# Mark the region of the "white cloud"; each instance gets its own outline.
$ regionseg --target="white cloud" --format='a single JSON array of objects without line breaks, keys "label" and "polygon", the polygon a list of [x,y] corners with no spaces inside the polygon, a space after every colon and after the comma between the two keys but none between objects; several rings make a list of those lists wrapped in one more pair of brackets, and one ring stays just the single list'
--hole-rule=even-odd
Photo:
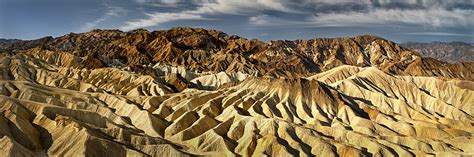
[{"label": "white cloud", "polygon": [[306,21],[298,21],[282,18],[268,15],[264,14],[260,14],[262,15],[257,15],[249,17],[248,22],[252,29],[253,28],[263,27],[278,26],[285,26],[296,27],[309,25],[312,24]]},{"label": "white cloud", "polygon": [[259,13],[266,10],[277,11],[287,12],[291,12],[295,11],[288,7],[287,8],[287,3],[283,0],[226,0],[218,0],[212,1],[204,0],[203,3],[198,3],[201,7],[197,8],[195,12],[198,13],[213,13],[236,14],[246,14]]},{"label": "white cloud", "polygon": [[159,3],[172,4],[182,2],[182,0],[132,0],[138,3]]},{"label": "white cloud", "polygon": [[[327,26],[376,26],[381,25],[385,26],[396,25],[413,25],[425,27],[474,27],[472,16],[474,14],[474,10],[469,8],[459,9],[454,8],[446,9],[450,6],[460,3],[466,3],[471,0],[411,0],[407,1],[393,0],[299,0],[295,1],[279,0],[191,0],[187,1],[179,0],[134,0],[141,3],[149,2],[163,4],[186,3],[195,8],[182,7],[187,9],[171,12],[160,12],[146,13],[144,18],[127,22],[119,28],[126,30],[154,26],[171,21],[184,20],[205,20],[211,15],[218,15],[222,16],[231,15],[238,15],[247,16],[249,26],[308,26],[312,27]],[[278,14],[269,13],[269,11],[275,11],[285,14],[297,14],[302,16],[297,19],[291,19],[287,17],[279,17]],[[321,8],[325,9],[324,11],[313,8]]]},{"label": "white cloud", "polygon": [[[285,6],[284,0],[241,0],[237,1],[231,0],[194,0],[193,3],[199,6],[198,7],[190,10],[186,10],[179,12],[165,12],[145,13],[146,17],[139,20],[126,22],[125,25],[120,27],[120,29],[127,30],[153,26],[163,23],[172,21],[183,20],[206,20],[205,16],[210,15],[222,14],[233,15],[247,15],[258,14],[266,10],[286,12],[297,12]],[[137,0],[140,1],[148,1],[146,0]]]},{"label": "white cloud", "polygon": [[421,35],[438,36],[460,36],[473,37],[472,33],[471,35],[467,34],[452,33],[444,32],[410,32],[408,33],[403,33],[401,34],[410,35]]},{"label": "white cloud", "polygon": [[155,12],[157,13],[146,14],[147,18],[136,21],[127,22],[125,25],[120,27],[119,29],[125,30],[129,30],[146,27],[153,26],[157,24],[173,21],[180,20],[189,20],[208,19],[206,18],[205,18],[200,15],[195,14],[186,12],[174,13],[165,13]]},{"label": "white cloud", "polygon": [[473,20],[474,10],[465,10],[457,9],[449,10],[441,8],[429,8],[427,9],[415,9],[411,10],[397,9],[376,9],[365,12],[354,12],[356,11],[345,12],[323,13],[315,15],[311,20],[314,24],[319,25],[349,26],[385,25],[411,24],[428,27],[474,27]]},{"label": "white cloud", "polygon": [[118,17],[120,14],[125,12],[124,8],[111,6],[106,5],[107,10],[105,14],[101,17],[93,21],[85,23],[80,29],[82,30],[80,31],[88,31],[97,27],[97,25],[107,20],[112,17]]},{"label": "white cloud", "polygon": [[265,25],[270,23],[269,20],[270,20],[268,16],[269,15],[256,15],[258,16],[253,16],[249,18],[249,20],[250,24],[255,25]]}]

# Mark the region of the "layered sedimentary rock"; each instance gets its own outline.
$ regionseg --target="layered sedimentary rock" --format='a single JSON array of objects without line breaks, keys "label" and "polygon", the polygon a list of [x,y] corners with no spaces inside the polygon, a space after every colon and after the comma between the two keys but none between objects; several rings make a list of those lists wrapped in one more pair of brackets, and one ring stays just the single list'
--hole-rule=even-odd
[{"label": "layered sedimentary rock", "polygon": [[75,156],[79,155],[94,156],[261,156],[401,156],[429,155],[450,156],[474,154],[474,116],[474,93],[473,72],[471,63],[451,64],[432,59],[422,58],[416,53],[383,39],[370,36],[360,36],[352,38],[319,39],[300,41],[276,41],[268,43],[226,35],[221,32],[199,29],[177,28],[172,30],[150,32],[139,30],[128,32],[98,30],[82,34],[71,34],[57,38],[48,38],[41,42],[8,44],[0,55],[0,154],[19,156]]}]

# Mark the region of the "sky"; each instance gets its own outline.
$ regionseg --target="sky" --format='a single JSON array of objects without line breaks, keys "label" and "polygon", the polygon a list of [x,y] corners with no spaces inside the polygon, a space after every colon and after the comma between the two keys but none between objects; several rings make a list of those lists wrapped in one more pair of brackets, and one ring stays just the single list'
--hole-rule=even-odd
[{"label": "sky", "polygon": [[93,29],[119,29],[125,31],[141,28],[151,31],[168,29],[174,27],[198,27],[217,30],[247,38],[256,38],[264,41],[284,39],[290,40],[326,37],[346,37],[364,34],[376,35],[397,42],[405,42],[410,41],[421,42],[442,41],[446,42],[459,41],[474,43],[474,0],[0,0],[0,38],[29,40],[49,36],[57,37],[72,32],[76,33],[89,31]]}]

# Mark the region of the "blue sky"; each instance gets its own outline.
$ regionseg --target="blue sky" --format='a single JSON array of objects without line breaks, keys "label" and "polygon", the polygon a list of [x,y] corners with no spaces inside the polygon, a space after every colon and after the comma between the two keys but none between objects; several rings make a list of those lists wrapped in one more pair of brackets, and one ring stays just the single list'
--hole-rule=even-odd
[{"label": "blue sky", "polygon": [[126,31],[139,28],[145,28],[149,30],[160,30],[178,26],[199,27],[218,30],[248,38],[255,38],[266,41],[280,39],[307,39],[321,37],[339,37],[352,36],[360,34],[370,34],[380,36],[397,42],[416,41],[420,42],[441,41],[455,41],[474,42],[474,0],[0,0],[0,38],[34,39],[46,36],[58,36],[73,32],[84,32],[95,28],[104,29],[118,29]]}]

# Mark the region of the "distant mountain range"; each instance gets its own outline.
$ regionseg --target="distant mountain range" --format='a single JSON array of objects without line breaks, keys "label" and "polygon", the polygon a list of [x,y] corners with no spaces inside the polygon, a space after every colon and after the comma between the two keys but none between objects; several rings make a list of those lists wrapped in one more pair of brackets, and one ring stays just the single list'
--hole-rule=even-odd
[{"label": "distant mountain range", "polygon": [[474,43],[454,42],[437,42],[425,43],[409,42],[400,44],[403,45],[402,46],[415,51],[419,53],[425,57],[430,57],[450,62],[474,62]]},{"label": "distant mountain range", "polygon": [[442,62],[434,59],[422,58],[417,53],[388,40],[379,37],[368,35],[361,35],[350,38],[319,38],[308,40],[278,40],[267,43],[255,39],[251,40],[213,30],[185,28],[176,28],[165,31],[157,31],[149,32],[145,30],[136,30],[128,32],[124,32],[117,30],[94,30],[90,32],[77,34],[72,33],[56,38],[48,36],[36,40],[22,41],[8,41],[0,47],[0,51],[20,52],[25,51],[29,52],[38,51],[41,55],[45,50],[57,52],[66,52],[84,59],[72,67],[93,69],[106,67],[111,63],[117,61],[129,67],[134,71],[140,73],[150,73],[143,65],[152,65],[159,63],[176,66],[182,66],[192,70],[203,71],[212,71],[241,72],[249,74],[266,75],[274,77],[295,77],[308,76],[325,71],[341,65],[352,65],[362,67],[372,66],[393,74],[402,75],[427,76],[439,76],[451,78],[459,78],[471,80],[471,76],[462,74],[470,71],[471,65],[458,64],[446,65]]},{"label": "distant mountain range", "polygon": [[[468,43],[456,41],[452,42],[442,42],[436,41],[428,43],[414,42],[409,42],[401,43],[400,46],[410,49],[419,53],[424,57],[429,57],[444,61],[453,63],[460,62],[474,62],[474,43]],[[53,38],[51,37],[46,37],[35,40],[27,41],[28,40],[10,39],[0,39],[0,49],[14,49],[19,47],[26,48],[36,47],[39,46],[46,41]]]},{"label": "distant mountain range", "polygon": [[0,49],[3,49],[12,44],[16,42],[22,41],[23,40],[13,39],[0,39]]}]

